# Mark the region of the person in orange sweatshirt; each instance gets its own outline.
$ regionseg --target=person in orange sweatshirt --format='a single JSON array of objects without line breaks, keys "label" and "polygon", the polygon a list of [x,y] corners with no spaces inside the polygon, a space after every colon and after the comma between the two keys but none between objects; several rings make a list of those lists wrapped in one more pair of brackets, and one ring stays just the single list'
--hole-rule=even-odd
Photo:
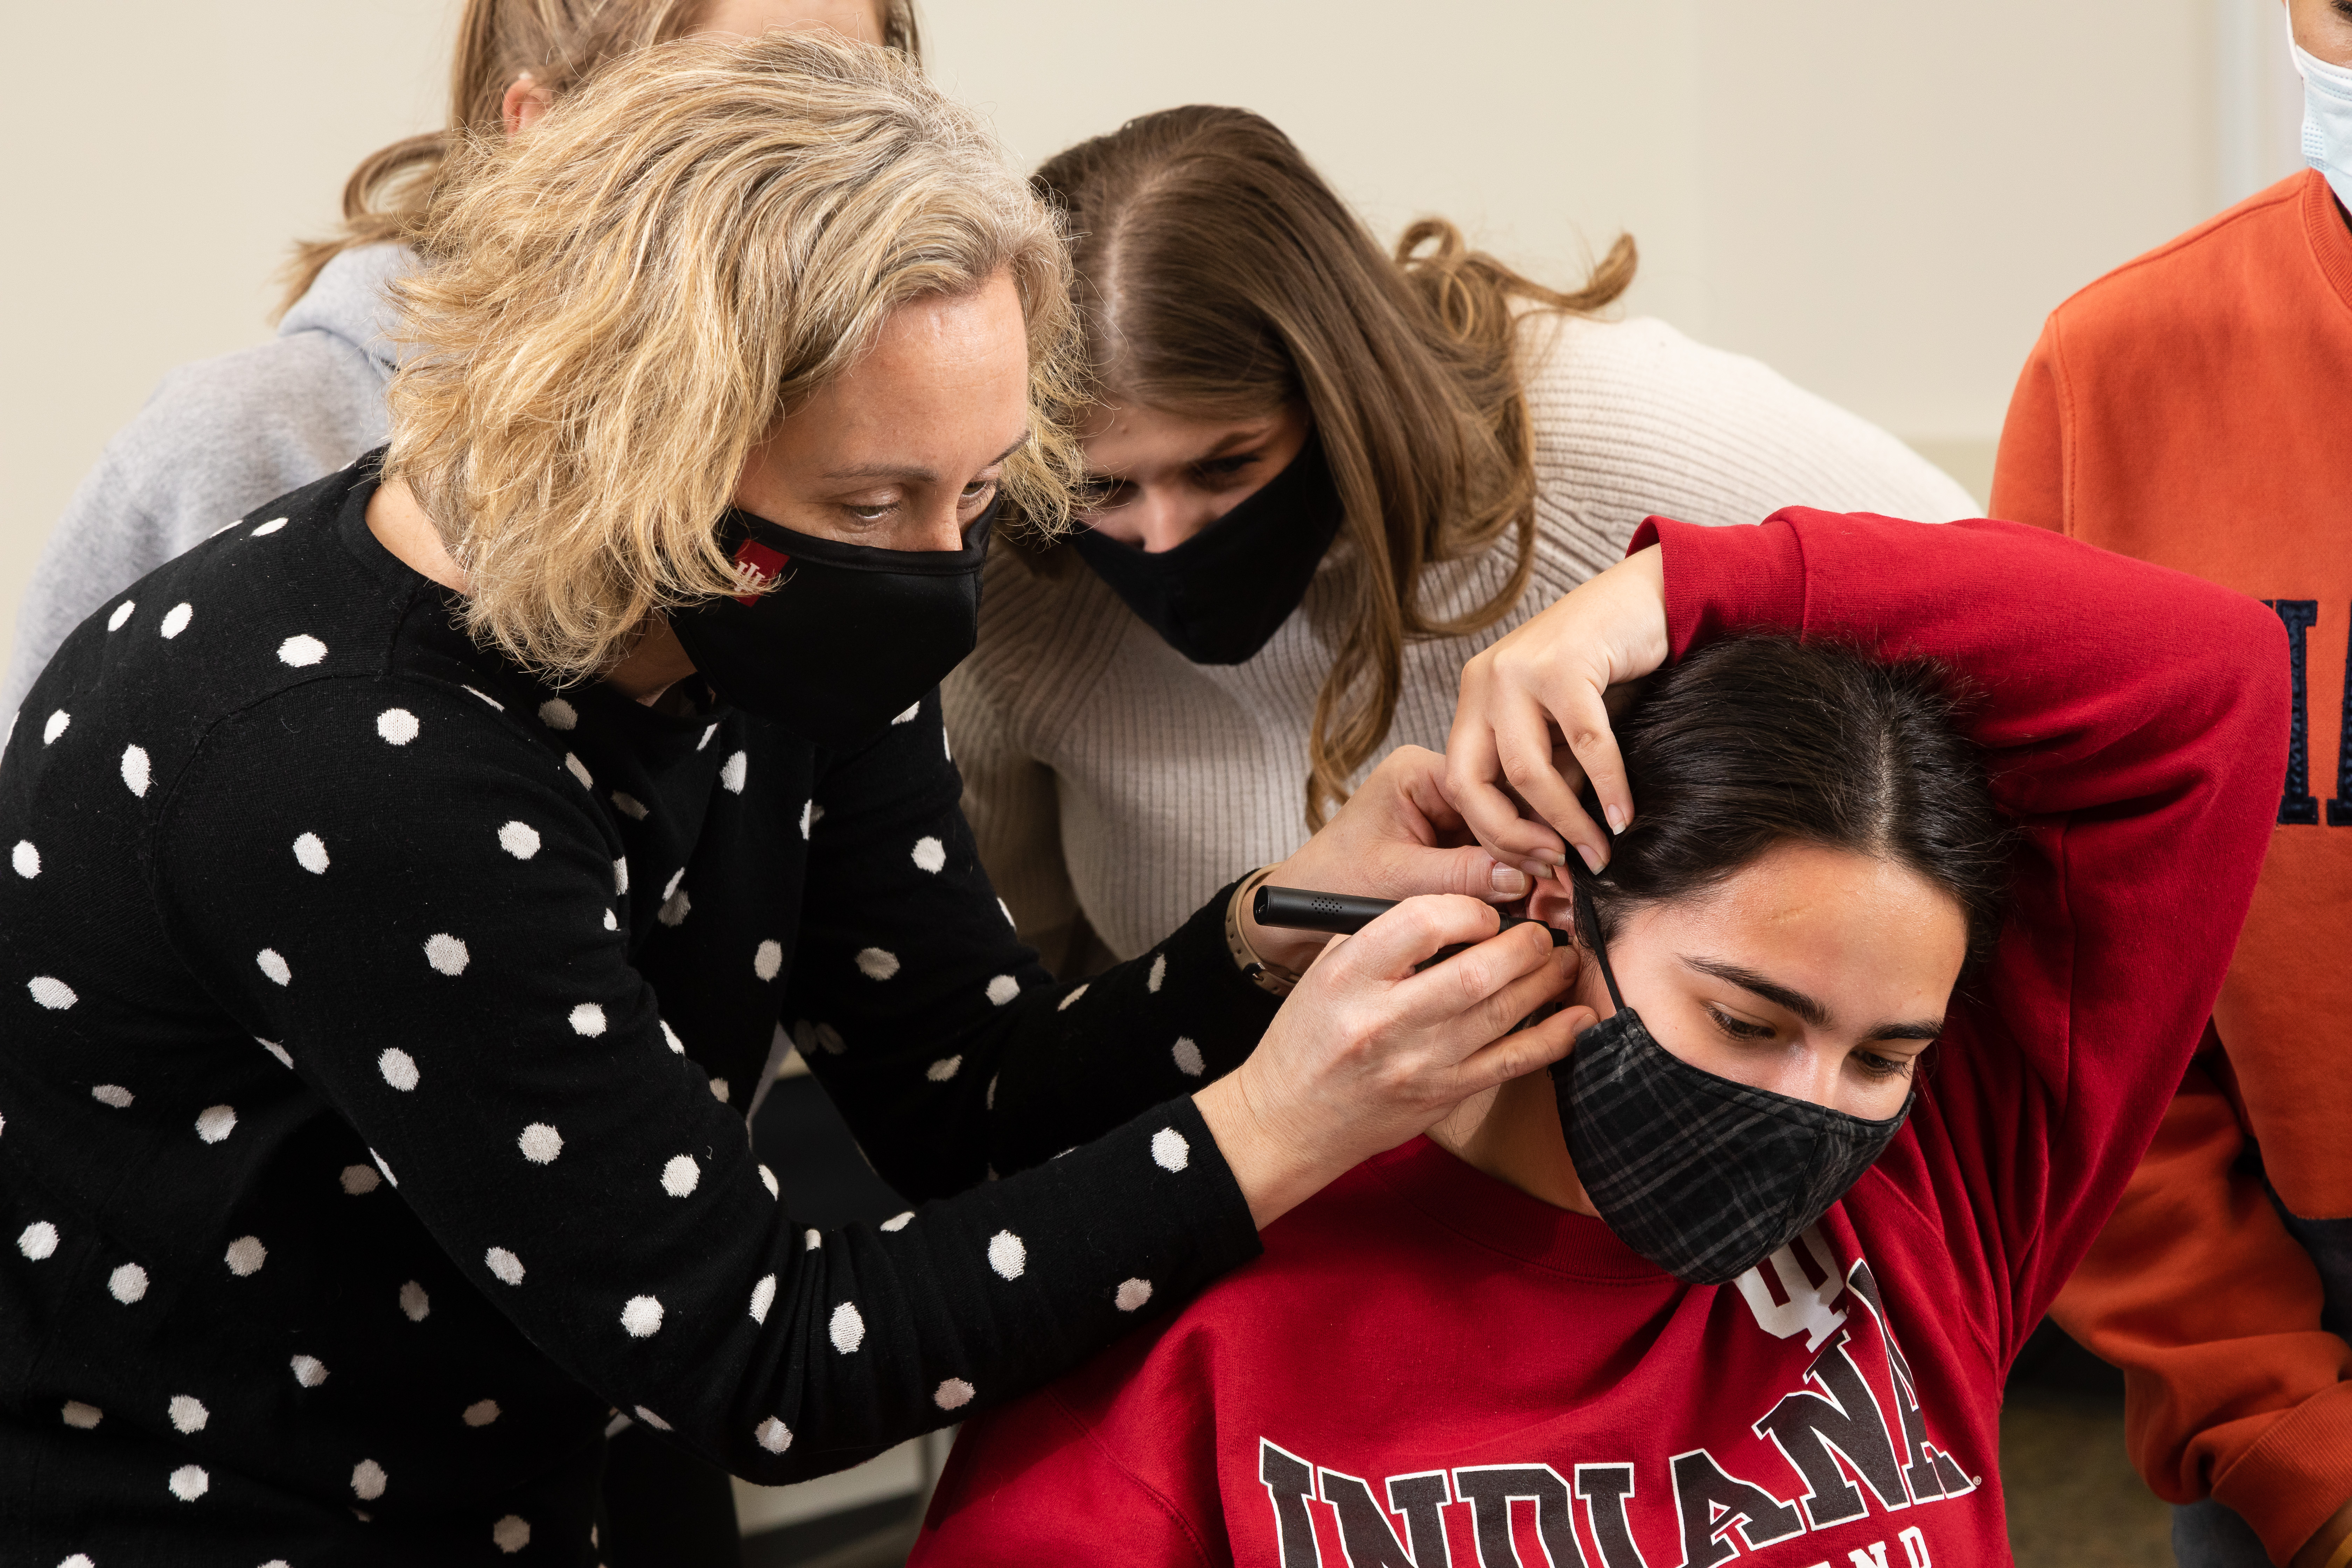
[{"label": "person in orange sweatshirt", "polygon": [[2115,1217],[2053,1310],[2062,1327],[2126,1373],[2128,1440],[2134,1461],[2155,1492],[2175,1504],[2175,1552],[2185,1568],[2266,1563],[2326,1568],[2352,1563],[2352,0],[2287,0],[2293,43],[2307,91],[2303,152],[2313,165],[2092,284],[2053,312],[2018,384],[2000,447],[1991,511],[2206,578],[2270,602],[2287,630],[2294,712],[2273,844],[2208,1039]]}]

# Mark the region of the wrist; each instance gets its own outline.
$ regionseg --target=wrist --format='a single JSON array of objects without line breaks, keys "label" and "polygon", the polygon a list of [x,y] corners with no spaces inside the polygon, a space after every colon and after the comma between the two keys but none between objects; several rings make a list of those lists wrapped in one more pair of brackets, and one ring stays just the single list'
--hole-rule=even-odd
[{"label": "wrist", "polygon": [[1193,1099],[1249,1208],[1254,1224],[1261,1230],[1310,1195],[1338,1173],[1271,1127],[1259,1112],[1248,1088],[1248,1064],[1193,1094]]},{"label": "wrist", "polygon": [[1243,951],[1283,983],[1281,994],[1286,994],[1319,953],[1329,938],[1325,934],[1265,927],[1257,922],[1250,907],[1255,888],[1264,885],[1289,886],[1286,860],[1252,874],[1237,888],[1230,927],[1235,932]]}]

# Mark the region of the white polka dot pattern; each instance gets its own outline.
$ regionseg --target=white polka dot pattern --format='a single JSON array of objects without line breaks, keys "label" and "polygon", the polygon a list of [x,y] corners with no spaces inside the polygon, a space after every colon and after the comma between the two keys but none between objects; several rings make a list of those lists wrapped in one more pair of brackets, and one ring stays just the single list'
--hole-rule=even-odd
[{"label": "white polka dot pattern", "polygon": [[920,700],[917,701],[891,720],[892,726],[902,725],[910,722],[918,717],[920,711]]},{"label": "white polka dot pattern", "polygon": [[328,651],[326,645],[316,637],[306,634],[299,634],[284,639],[278,650],[278,656],[281,662],[292,668],[306,668],[315,666],[325,658]]},{"label": "white polka dot pattern", "polygon": [[632,1298],[625,1304],[620,1320],[625,1330],[633,1338],[648,1338],[658,1332],[663,1323],[665,1314],[663,1305],[656,1298],[649,1295],[640,1295]]},{"label": "white polka dot pattern", "polygon": [[640,1405],[634,1407],[636,1417],[654,1429],[667,1433],[673,1429],[669,1423],[651,1411],[646,1405]]},{"label": "white polka dot pattern", "polygon": [[100,1084],[93,1087],[90,1092],[93,1099],[114,1109],[127,1109],[134,1102],[135,1097],[131,1091],[122,1086],[111,1084]]},{"label": "white polka dot pattern", "polygon": [[666,899],[656,912],[656,919],[667,927],[674,928],[681,924],[690,912],[691,900],[687,889],[679,889]]},{"label": "white polka dot pattern", "polygon": [[793,1432],[780,1420],[772,1416],[760,1423],[754,1433],[755,1439],[762,1448],[773,1454],[781,1455],[789,1448],[793,1439]]},{"label": "white polka dot pattern", "polygon": [[926,1070],[926,1075],[929,1081],[936,1083],[945,1082],[953,1079],[960,1069],[962,1058],[960,1055],[933,1062]]},{"label": "white polka dot pattern", "polygon": [[109,1277],[109,1292],[116,1300],[125,1305],[132,1305],[142,1300],[149,1287],[149,1278],[144,1268],[134,1263],[126,1263],[114,1269]]},{"label": "white polka dot pattern", "polygon": [[828,1329],[829,1340],[837,1352],[846,1355],[854,1352],[862,1345],[866,1333],[866,1326],[862,1315],[853,1302],[844,1301],[836,1306],[830,1319]]},{"label": "white polka dot pattern", "polygon": [[601,1005],[592,1003],[583,1003],[573,1007],[569,1016],[570,1026],[575,1033],[584,1037],[594,1037],[603,1035],[607,1027],[606,1017]]},{"label": "white polka dot pattern", "polygon": [[494,1399],[483,1399],[467,1405],[461,1413],[461,1418],[466,1426],[476,1428],[486,1426],[496,1422],[501,1414],[501,1408]]},{"label": "white polka dot pattern", "polygon": [[895,976],[899,971],[900,962],[894,953],[877,947],[867,947],[857,952],[856,961],[858,968],[867,978],[877,981],[886,981]]},{"label": "white polka dot pattern", "polygon": [[520,1151],[528,1161],[541,1165],[551,1164],[561,1155],[564,1142],[558,1129],[549,1123],[534,1122],[526,1127],[517,1139]]},{"label": "white polka dot pattern", "polygon": [[200,1112],[194,1126],[199,1137],[206,1144],[217,1144],[231,1135],[238,1121],[234,1108],[222,1104],[210,1107]]},{"label": "white polka dot pattern", "polygon": [[372,1149],[369,1152],[373,1161],[386,1181],[396,1189],[398,1185],[397,1179],[383,1157]]},{"label": "white polka dot pattern", "polygon": [[185,630],[191,622],[194,611],[192,604],[182,602],[165,613],[159,626],[160,635],[166,639],[174,639]]},{"label": "white polka dot pattern", "polygon": [[65,710],[58,710],[52,712],[45,723],[42,737],[45,745],[51,745],[65,733],[70,723],[70,716]]},{"label": "white polka dot pattern", "polygon": [[804,1231],[803,1241],[805,1249],[812,1251],[821,1249],[823,1245],[823,1236],[818,1230],[812,1228]]},{"label": "white polka dot pattern", "polygon": [[124,750],[120,763],[120,774],[124,784],[136,796],[143,798],[151,784],[150,759],[144,749],[133,743]]},{"label": "white polka dot pattern", "polygon": [[193,1503],[205,1495],[209,1489],[209,1475],[203,1467],[191,1464],[175,1468],[170,1475],[167,1484],[172,1494],[182,1501]]},{"label": "white polka dot pattern", "polygon": [[718,722],[713,722],[705,729],[698,742],[696,748],[698,752],[707,749],[709,742],[716,735],[720,726]]},{"label": "white polka dot pattern", "polygon": [[519,1553],[529,1545],[531,1536],[530,1523],[520,1516],[510,1514],[501,1517],[492,1527],[492,1541],[501,1552],[508,1554]]},{"label": "white polka dot pattern", "polygon": [[73,988],[55,976],[34,976],[27,984],[27,990],[33,1000],[43,1008],[57,1011],[69,1009],[77,1004],[79,998]]},{"label": "white polka dot pattern", "polygon": [[362,1500],[372,1501],[380,1498],[386,1490],[387,1476],[382,1466],[372,1458],[361,1461],[354,1468],[352,1477],[352,1489]]},{"label": "white polka dot pattern", "polygon": [[722,788],[732,794],[741,795],[748,781],[748,752],[739,750],[730,754],[721,768],[719,781]]},{"label": "white polka dot pattern", "polygon": [[284,1067],[290,1070],[294,1065],[290,1054],[278,1043],[260,1039],[258,1043],[268,1051]]},{"label": "white polka dot pattern", "polygon": [[576,709],[569,702],[557,697],[542,703],[538,710],[538,717],[550,729],[567,732],[576,728],[579,717]]},{"label": "white polka dot pattern", "polygon": [[974,1396],[975,1391],[971,1384],[961,1378],[950,1378],[940,1382],[934,1393],[934,1402],[941,1410],[956,1410],[969,1404]]},{"label": "white polka dot pattern", "polygon": [[991,1003],[1001,1007],[1008,1005],[1018,997],[1021,989],[1018,979],[1010,974],[1000,974],[992,978],[986,988],[986,994]]},{"label": "white polka dot pattern", "polygon": [[273,534],[285,527],[289,520],[284,516],[258,525],[252,530],[249,537],[257,538]]},{"label": "white polka dot pattern", "polygon": [[127,622],[135,610],[135,601],[126,600],[117,606],[109,617],[106,628],[110,632],[119,631]]},{"label": "white polka dot pattern", "polygon": [[1120,1312],[1134,1312],[1149,1303],[1154,1292],[1151,1281],[1139,1278],[1130,1278],[1118,1285],[1114,1297],[1114,1305]]},{"label": "white polka dot pattern", "polygon": [[394,746],[404,746],[415,741],[421,732],[421,722],[414,713],[404,709],[392,708],[384,710],[378,715],[375,725],[377,733],[382,740]]},{"label": "white polka dot pattern", "polygon": [[912,851],[912,860],[916,867],[924,872],[935,874],[942,870],[946,863],[945,848],[941,840],[931,836],[918,840]]},{"label": "white polka dot pattern", "polygon": [[772,1170],[767,1165],[763,1163],[758,1166],[759,1175],[772,1199],[780,1199],[781,1195],[779,1181]]},{"label": "white polka dot pattern", "polygon": [[804,804],[799,821],[800,832],[803,840],[810,838],[816,805],[813,798]]},{"label": "white polka dot pattern", "polygon": [[562,763],[583,787],[591,789],[594,787],[593,779],[590,771],[575,753],[566,752]]},{"label": "white polka dot pattern", "polygon": [[394,1089],[404,1093],[414,1091],[421,1081],[419,1069],[412,1056],[397,1047],[388,1047],[378,1058],[379,1071],[385,1083]]},{"label": "white polka dot pattern", "polygon": [[666,1043],[674,1054],[683,1055],[685,1048],[681,1040],[666,1020],[661,1020],[660,1028]]},{"label": "white polka dot pattern", "polygon": [[[535,828],[519,820],[509,820],[498,830],[498,840],[502,849],[518,860],[529,860],[537,854],[541,846],[541,837]],[[625,867],[625,861],[615,861],[615,867]]]},{"label": "white polka dot pattern", "polygon": [[303,869],[315,875],[323,875],[330,867],[330,857],[322,840],[317,834],[307,832],[294,839],[292,848],[295,860]]},{"label": "white polka dot pattern", "polygon": [[1189,1142],[1171,1127],[1162,1129],[1154,1134],[1150,1143],[1151,1155],[1156,1164],[1171,1173],[1183,1171],[1189,1164]]},{"label": "white polka dot pattern", "polygon": [[992,1270],[1007,1280],[1019,1279],[1026,1270],[1027,1252],[1022,1238],[1009,1230],[1001,1230],[991,1238],[988,1247],[988,1258]]},{"label": "white polka dot pattern", "polygon": [[1065,995],[1056,1005],[1056,1011],[1066,1011],[1086,994],[1090,987],[1090,983],[1080,984]]},{"label": "white polka dot pattern", "polygon": [[347,1195],[359,1196],[365,1195],[377,1190],[381,1184],[379,1173],[372,1165],[352,1164],[343,1168],[339,1178],[341,1189]]},{"label": "white polka dot pattern", "polygon": [[781,942],[771,939],[761,942],[755,952],[752,966],[756,977],[763,983],[775,981],[782,970],[783,952]]},{"label": "white polka dot pattern", "polygon": [[307,1354],[296,1354],[290,1358],[289,1370],[299,1385],[305,1388],[315,1388],[322,1385],[330,1376],[329,1369],[317,1357]]},{"label": "white polka dot pattern", "polygon": [[750,1314],[755,1322],[763,1325],[773,1302],[777,1289],[777,1278],[772,1272],[764,1276],[753,1288],[750,1301]]},{"label": "white polka dot pattern", "polygon": [[103,1417],[100,1408],[79,1400],[68,1400],[61,1408],[61,1418],[65,1425],[81,1430],[94,1430],[100,1423]]},{"label": "white polka dot pattern", "polygon": [[880,1223],[879,1229],[884,1232],[894,1233],[903,1230],[915,1218],[913,1211],[903,1211]]},{"label": "white polka dot pattern", "polygon": [[700,1173],[698,1165],[689,1155],[678,1154],[666,1162],[660,1180],[663,1190],[674,1198],[683,1198],[691,1194],[698,1186]]},{"label": "white polka dot pattern", "polygon": [[399,1292],[398,1299],[402,1312],[413,1322],[422,1322],[430,1313],[429,1295],[418,1282],[412,1280],[404,1284]]},{"label": "white polka dot pattern", "polygon": [[644,821],[649,815],[649,808],[635,797],[624,792],[614,791],[610,796],[612,803],[618,811],[634,820]]},{"label": "white polka dot pattern", "polygon": [[37,847],[28,840],[19,840],[12,850],[12,868],[19,877],[27,879],[37,878],[41,870],[41,859]]},{"label": "white polka dot pattern", "polygon": [[469,685],[466,685],[462,689],[480,700],[496,711],[504,711],[504,705],[482,691]]},{"label": "white polka dot pattern", "polygon": [[488,1249],[485,1255],[485,1265],[495,1278],[509,1286],[520,1286],[525,1277],[525,1267],[514,1253],[505,1247],[494,1247]]},{"label": "white polka dot pattern", "polygon": [[468,963],[470,955],[467,943],[461,939],[446,932],[430,936],[424,944],[425,957],[430,967],[441,974],[452,977],[462,975]]},{"label": "white polka dot pattern", "polygon": [[263,1268],[268,1258],[268,1247],[256,1237],[248,1235],[237,1238],[230,1243],[225,1253],[224,1261],[232,1274],[239,1278],[249,1278]]},{"label": "white polka dot pattern", "polygon": [[290,967],[283,957],[273,949],[264,948],[256,954],[256,962],[262,973],[274,983],[281,986],[289,985],[291,977]]},{"label": "white polka dot pattern", "polygon": [[714,1098],[723,1104],[730,1100],[730,1091],[729,1081],[724,1078],[715,1078],[710,1080],[710,1089]]},{"label": "white polka dot pattern", "polygon": [[53,1222],[40,1221],[27,1226],[17,1237],[17,1247],[24,1257],[32,1261],[44,1261],[54,1255],[59,1244],[59,1234]]},{"label": "white polka dot pattern", "polygon": [[628,866],[625,858],[614,860],[614,889],[616,896],[625,896],[629,889],[629,878]]}]

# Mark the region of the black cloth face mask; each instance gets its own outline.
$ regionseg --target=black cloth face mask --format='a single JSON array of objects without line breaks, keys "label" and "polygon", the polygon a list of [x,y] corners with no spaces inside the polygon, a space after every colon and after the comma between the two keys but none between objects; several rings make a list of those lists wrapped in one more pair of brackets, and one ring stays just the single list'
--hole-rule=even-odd
[{"label": "black cloth face mask", "polygon": [[[1596,940],[1593,949],[1616,1013],[1578,1037],[1570,1056],[1551,1067],[1561,1124],[1580,1179],[1602,1220],[1632,1248],[1687,1284],[1719,1285],[1736,1279],[1819,1220],[1879,1157],[1906,1119],[1914,1095],[1892,1119],[1872,1121],[1726,1079],[1687,1064],[1660,1046],[1621,996],[1604,950]],[[1578,888],[1579,921],[1590,938],[1599,936],[1589,897]]]},{"label": "black cloth face mask", "polygon": [[1317,436],[1311,435],[1297,457],[1275,478],[1192,537],[1165,552],[1148,552],[1090,529],[1076,533],[1072,542],[1083,559],[1139,617],[1186,659],[1198,665],[1236,665],[1254,658],[1302,603],[1313,576],[1344,520],[1341,503]]},{"label": "black cloth face mask", "polygon": [[721,597],[671,612],[670,623],[686,652],[722,700],[775,722],[803,740],[835,750],[869,740],[940,683],[976,647],[981,575],[995,513],[993,506],[964,529],[961,551],[901,552],[804,535],[733,508],[721,521],[719,539],[732,559],[764,580],[784,579],[764,594]]}]

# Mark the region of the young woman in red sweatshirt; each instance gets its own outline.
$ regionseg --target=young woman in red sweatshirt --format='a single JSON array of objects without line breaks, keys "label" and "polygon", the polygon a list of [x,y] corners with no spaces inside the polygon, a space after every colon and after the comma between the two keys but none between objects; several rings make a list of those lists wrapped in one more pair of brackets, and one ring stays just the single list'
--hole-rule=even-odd
[{"label": "young woman in red sweatshirt", "polygon": [[[2007,1562],[1997,1468],[1999,1394],[2006,1367],[2116,1201],[2203,1030],[2260,863],[2287,706],[2274,616],[2228,592],[2007,523],[1916,524],[1790,510],[1755,528],[1702,530],[1653,519],[1625,561],[1476,660],[1465,673],[1451,789],[1491,851],[1558,857],[1587,819],[1556,736],[1574,736],[1616,854],[1584,887],[1582,1003],[1601,1018],[1563,1066],[1475,1100],[1432,1133],[1372,1160],[1265,1232],[1265,1256],[1073,1375],[968,1427],[931,1510],[918,1563],[1118,1561],[1402,1568],[1716,1565],[1743,1555],[1795,1567]],[[1601,693],[1675,663],[1623,718],[1621,758]],[[1567,924],[1572,900],[1557,889],[1531,912]]]}]

